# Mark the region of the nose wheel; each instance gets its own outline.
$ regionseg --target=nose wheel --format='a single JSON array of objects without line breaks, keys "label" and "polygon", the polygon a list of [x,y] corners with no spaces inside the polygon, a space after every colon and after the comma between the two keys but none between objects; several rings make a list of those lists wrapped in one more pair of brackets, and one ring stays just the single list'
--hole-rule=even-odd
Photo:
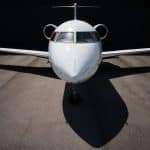
[{"label": "nose wheel", "polygon": [[78,104],[82,102],[82,100],[81,96],[76,87],[76,85],[71,85],[71,90],[69,96],[69,100],[70,104]]}]

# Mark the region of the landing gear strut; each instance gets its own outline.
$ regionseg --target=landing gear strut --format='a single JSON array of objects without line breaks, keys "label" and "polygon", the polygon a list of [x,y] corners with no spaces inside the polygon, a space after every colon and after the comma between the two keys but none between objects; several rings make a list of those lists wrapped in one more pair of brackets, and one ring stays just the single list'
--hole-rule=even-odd
[{"label": "landing gear strut", "polygon": [[77,104],[81,103],[82,100],[81,97],[80,93],[78,91],[76,86],[78,85],[71,84],[70,88],[71,86],[71,90],[69,96],[69,102],[72,104]]}]

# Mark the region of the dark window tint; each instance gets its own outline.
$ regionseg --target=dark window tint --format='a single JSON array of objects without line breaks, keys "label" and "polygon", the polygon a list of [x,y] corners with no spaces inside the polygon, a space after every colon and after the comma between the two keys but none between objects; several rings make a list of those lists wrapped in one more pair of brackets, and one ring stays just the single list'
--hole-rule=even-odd
[{"label": "dark window tint", "polygon": [[52,42],[53,41],[55,40],[56,32],[53,32],[51,38]]},{"label": "dark window tint", "polygon": [[73,43],[74,41],[74,33],[72,32],[60,32],[56,40],[58,42],[64,42]]},{"label": "dark window tint", "polygon": [[58,38],[59,33],[57,32],[53,32],[51,38],[52,41],[56,41],[57,36]]},{"label": "dark window tint", "polygon": [[77,32],[77,43],[90,43],[97,42],[99,39],[97,32]]}]

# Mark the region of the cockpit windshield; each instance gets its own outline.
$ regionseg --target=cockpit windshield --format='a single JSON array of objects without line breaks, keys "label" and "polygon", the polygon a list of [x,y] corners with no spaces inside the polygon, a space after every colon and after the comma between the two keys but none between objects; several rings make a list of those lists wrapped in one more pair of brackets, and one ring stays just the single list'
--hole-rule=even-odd
[{"label": "cockpit windshield", "polygon": [[62,42],[73,43],[74,41],[74,33],[72,32],[60,32],[56,40],[58,42]]},{"label": "cockpit windshield", "polygon": [[74,32],[54,32],[51,37],[51,40],[56,42],[69,43],[74,43]]},{"label": "cockpit windshield", "polygon": [[[76,43],[74,42],[79,43],[94,43],[98,41],[99,41],[99,37],[97,32],[54,32],[51,37],[51,40],[56,42],[69,43]],[[76,39],[74,38],[76,37]],[[75,35],[76,33],[76,36]]]},{"label": "cockpit windshield", "polygon": [[97,42],[99,40],[97,32],[77,32],[76,37],[77,38],[76,42],[79,43],[90,43]]}]

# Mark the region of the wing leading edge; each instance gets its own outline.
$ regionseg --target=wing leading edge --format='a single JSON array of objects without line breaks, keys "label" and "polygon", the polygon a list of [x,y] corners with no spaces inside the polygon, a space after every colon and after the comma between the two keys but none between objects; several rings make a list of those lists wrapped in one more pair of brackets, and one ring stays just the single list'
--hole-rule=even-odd
[{"label": "wing leading edge", "polygon": [[28,55],[41,57],[46,58],[48,58],[48,52],[34,50],[30,50],[20,49],[4,48],[0,48],[0,52],[11,53],[17,54]]},{"label": "wing leading edge", "polygon": [[[150,48],[143,48],[139,49],[132,49],[122,50],[118,50],[112,51],[102,52],[102,58],[106,58],[118,56],[123,55],[129,55],[134,54],[147,53],[149,52],[150,54]],[[18,49],[6,48],[0,48],[0,52],[11,53],[17,54],[28,55],[41,57],[46,58],[48,58],[48,52],[33,50]]]},{"label": "wing leading edge", "polygon": [[141,48],[139,49],[134,49],[120,50],[110,51],[102,52],[102,58],[106,59],[104,58],[106,58],[118,56],[123,55],[139,54],[142,53],[150,53],[150,48]]}]

